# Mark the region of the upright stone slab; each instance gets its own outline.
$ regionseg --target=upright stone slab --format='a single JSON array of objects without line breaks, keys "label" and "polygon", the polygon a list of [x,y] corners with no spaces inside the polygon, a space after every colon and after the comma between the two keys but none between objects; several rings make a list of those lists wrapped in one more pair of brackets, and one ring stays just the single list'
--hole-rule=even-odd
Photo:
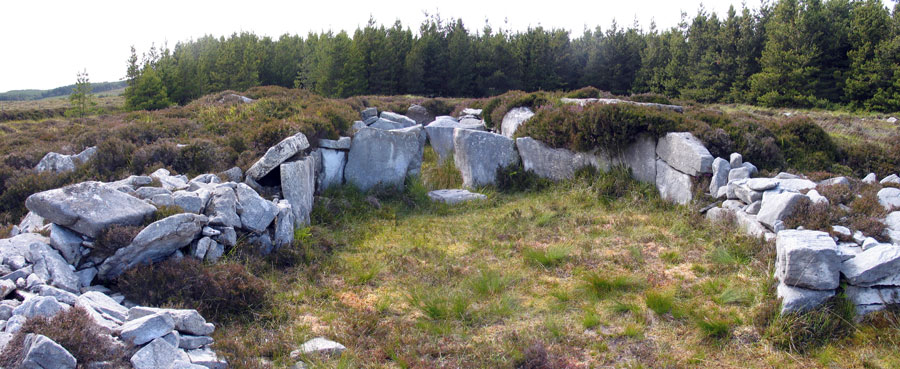
[{"label": "upright stone slab", "polygon": [[344,172],[346,182],[352,184],[364,192],[378,185],[401,187],[404,183],[406,176],[411,173],[417,173],[421,168],[422,155],[424,142],[420,140],[420,131],[390,130],[381,130],[369,128],[363,128],[356,135],[353,140]]},{"label": "upright stone slab", "polygon": [[293,136],[286,138],[274,146],[268,149],[266,153],[246,172],[246,176],[254,180],[258,180],[267,174],[273,169],[281,164],[309,147],[309,143],[306,137],[303,133],[298,133]]},{"label": "upright stone slab", "polygon": [[39,334],[29,334],[25,337],[22,349],[24,357],[20,367],[29,369],[36,368],[76,369],[76,361],[75,357],[60,345],[49,338]]},{"label": "upright stone slab", "polygon": [[281,187],[284,198],[290,203],[293,214],[294,225],[299,228],[308,225],[310,221],[310,214],[312,209],[315,190],[315,179],[317,163],[313,156],[309,156],[299,160],[285,163],[281,165]]},{"label": "upright stone slab", "polygon": [[806,197],[802,194],[790,192],[779,193],[771,192],[766,192],[763,196],[760,210],[757,217],[761,223],[776,231],[776,224],[791,215],[796,205]]},{"label": "upright stone slab", "polygon": [[513,138],[519,126],[529,119],[534,116],[534,112],[529,107],[517,107],[508,111],[501,122],[501,134],[509,138]]},{"label": "upright stone slab", "polygon": [[285,200],[281,200],[277,205],[279,211],[275,221],[276,225],[274,235],[273,243],[277,249],[278,248],[292,243],[294,236],[294,219],[292,207],[289,201]]},{"label": "upright stone slab", "polygon": [[490,185],[496,183],[497,169],[515,164],[520,160],[515,148],[515,144],[512,139],[494,133],[461,129],[456,129],[454,135],[455,165],[460,170],[463,180],[463,185],[468,188]]},{"label": "upright stone slab", "polygon": [[692,187],[691,176],[674,169],[662,160],[656,160],[656,167],[657,176],[656,181],[656,186],[661,196],[665,200],[670,201],[681,205],[688,204],[692,199],[693,194]]},{"label": "upright stone slab", "polygon": [[777,233],[776,244],[776,266],[775,277],[786,285],[815,290],[835,290],[839,285],[841,259],[837,250],[837,245],[827,232],[807,230],[786,230]]},{"label": "upright stone slab", "polygon": [[318,191],[321,192],[329,188],[342,185],[344,181],[344,169],[346,164],[347,152],[330,149],[319,149],[322,161],[320,166],[320,170],[317,174],[318,182]]},{"label": "upright stone slab", "polygon": [[428,112],[426,108],[420,105],[414,104],[407,109],[406,116],[414,121],[418,124],[424,125],[434,121],[434,115]]},{"label": "upright stone slab", "polygon": [[657,174],[656,167],[656,162],[657,156],[656,151],[657,143],[654,137],[645,134],[640,136],[632,143],[626,147],[622,153],[621,158],[622,162],[631,170],[633,178],[639,181],[647,183],[655,183]]},{"label": "upright stone slab", "polygon": [[712,172],[712,163],[714,159],[699,139],[698,139],[688,132],[670,132],[658,141],[656,152],[658,156],[673,168],[683,173],[693,176],[700,174]]},{"label": "upright stone slab", "polygon": [[32,195],[27,198],[25,204],[29,210],[53,223],[60,225],[85,235],[96,238],[104,230],[112,225],[139,225],[148,217],[155,213],[156,208],[139,199],[106,186],[102,183],[90,181],[38,193]]},{"label": "upright stone slab", "polygon": [[128,246],[117,250],[114,255],[105,260],[99,267],[99,276],[103,279],[111,279],[120,275],[125,271],[142,263],[158,262],[171,255],[177,250],[190,244],[201,232],[208,222],[207,216],[188,213],[174,215],[150,224],[139,233]]},{"label": "upright stone slab", "polygon": [[713,197],[717,196],[720,188],[727,185],[729,177],[729,171],[731,170],[731,166],[729,162],[722,158],[717,158],[713,161],[712,170],[713,175],[710,183],[709,192]]},{"label": "upright stone slab", "polygon": [[777,297],[782,300],[781,314],[785,314],[793,312],[802,312],[814,309],[835,295],[835,290],[814,290],[797,287],[789,286],[783,283],[779,283],[777,287]]},{"label": "upright stone slab", "polygon": [[597,156],[584,153],[576,153],[564,148],[552,148],[541,142],[530,137],[517,138],[515,142],[525,170],[532,171],[540,177],[550,179],[554,181],[560,181],[572,178],[576,170],[588,166],[601,169],[601,165]]}]

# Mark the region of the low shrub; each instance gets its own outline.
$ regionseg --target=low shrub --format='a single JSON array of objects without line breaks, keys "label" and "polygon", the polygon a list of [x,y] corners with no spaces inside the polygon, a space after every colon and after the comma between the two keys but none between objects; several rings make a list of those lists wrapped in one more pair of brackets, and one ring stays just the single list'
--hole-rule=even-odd
[{"label": "low shrub", "polygon": [[645,293],[645,305],[651,310],[660,315],[670,312],[674,306],[674,293],[667,291],[662,291],[652,290]]},{"label": "low shrub", "polygon": [[96,255],[104,257],[112,256],[118,249],[128,246],[134,238],[144,227],[139,226],[113,225],[101,232],[95,241],[93,252]]},{"label": "low shrub", "polygon": [[812,203],[808,198],[804,197],[795,207],[791,215],[784,220],[785,228],[792,229],[802,226],[806,229],[830,232],[832,226],[840,223],[841,218],[845,215],[843,210],[836,206],[829,203]]},{"label": "low shrub", "polygon": [[789,313],[782,316],[777,308],[780,304],[772,302],[776,309],[763,312],[769,316],[759,318],[757,323],[763,323],[763,336],[769,339],[775,347],[792,352],[802,353],[848,336],[854,331],[855,304],[840,293],[815,309],[801,313]]},{"label": "low shrub", "polygon": [[127,367],[130,353],[121,346],[114,344],[107,330],[97,325],[85,309],[79,306],[73,306],[68,309],[57,314],[50,318],[39,316],[29,318],[12,338],[0,355],[0,367],[11,368],[16,368],[20,367],[25,354],[23,345],[26,335],[30,333],[44,335],[60,345],[76,358],[78,363],[85,364],[93,362],[107,361],[114,367]]},{"label": "low shrub", "polygon": [[583,275],[584,287],[591,296],[601,299],[614,294],[639,290],[644,288],[646,283],[643,280],[631,275],[609,275],[605,273],[595,272],[591,272]]},{"label": "low shrub", "polygon": [[126,272],[116,280],[116,286],[129,300],[141,305],[180,307],[187,307],[196,309],[205,317],[218,322],[246,318],[269,304],[269,287],[265,281],[251,274],[240,264],[226,262],[213,265],[206,265],[192,258],[183,258],[178,260],[170,259],[156,264],[139,266]]},{"label": "low shrub", "polygon": [[598,98],[601,92],[600,90],[592,86],[588,86],[570,92],[564,96],[571,98],[577,98],[581,99],[586,98]]},{"label": "low shrub", "polygon": [[784,154],[788,166],[801,171],[814,171],[818,170],[825,171],[830,170],[835,163],[840,160],[842,156],[838,148],[827,133],[817,124],[808,118],[793,118],[777,124],[774,128],[778,143]]},{"label": "low shrub", "polygon": [[549,354],[544,344],[540,342],[535,342],[526,348],[522,354],[522,358],[516,361],[515,366],[516,369],[558,369],[568,367],[564,361]]},{"label": "low shrub", "polygon": [[550,104],[552,98],[548,93],[541,91],[530,93],[515,90],[508,92],[490,99],[484,107],[482,115],[485,121],[485,125],[489,128],[499,127],[508,111],[517,107],[529,107],[533,110],[541,106]]},{"label": "low shrub", "polygon": [[129,168],[130,160],[136,149],[135,145],[129,142],[116,137],[110,137],[97,145],[97,152],[88,163],[103,180],[110,180],[117,179],[120,173]]}]

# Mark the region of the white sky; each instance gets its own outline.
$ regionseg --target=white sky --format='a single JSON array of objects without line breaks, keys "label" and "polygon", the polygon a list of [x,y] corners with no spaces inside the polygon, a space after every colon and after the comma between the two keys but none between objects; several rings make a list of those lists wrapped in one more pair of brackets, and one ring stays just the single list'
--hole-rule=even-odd
[{"label": "white sky", "polygon": [[[92,82],[120,80],[124,75],[130,46],[135,44],[139,55],[154,42],[158,45],[167,40],[171,48],[175,43],[209,34],[217,36],[246,31],[276,37],[285,33],[305,35],[310,31],[353,29],[365,25],[371,14],[379,24],[391,25],[397,18],[414,31],[425,17],[424,12],[439,12],[442,18],[461,18],[469,30],[482,30],[486,18],[494,28],[520,30],[539,25],[549,28],[565,28],[579,35],[585,27],[608,27],[614,19],[621,25],[631,25],[636,17],[645,30],[654,18],[659,29],[665,29],[678,24],[682,10],[693,16],[699,8],[701,0],[662,0],[534,2],[534,7],[529,1],[501,2],[462,0],[438,1],[430,0],[378,1],[340,0],[322,1],[222,0],[215,1],[173,0],[134,1],[118,0],[1,0],[0,5],[0,91],[31,88],[46,89],[75,83],[76,72],[86,68]],[[740,9],[742,0],[703,0],[706,10],[724,14],[731,4]],[[748,7],[757,8],[760,0],[747,0]]]}]

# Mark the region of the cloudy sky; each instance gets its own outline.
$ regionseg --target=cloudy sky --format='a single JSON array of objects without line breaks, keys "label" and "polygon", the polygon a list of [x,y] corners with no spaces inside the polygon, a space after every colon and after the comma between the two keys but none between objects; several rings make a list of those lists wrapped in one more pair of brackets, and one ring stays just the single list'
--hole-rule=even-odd
[{"label": "cloudy sky", "polygon": [[[29,0],[23,1],[5,0],[0,3],[0,74],[0,91],[31,88],[46,89],[74,83],[77,71],[87,69],[92,82],[120,80],[123,76],[130,46],[135,45],[139,52],[147,50],[151,44],[167,42],[171,46],[178,42],[210,34],[218,36],[244,31],[276,37],[285,33],[304,35],[311,31],[354,29],[365,24],[371,15],[379,23],[389,25],[398,19],[414,30],[425,17],[425,13],[438,13],[444,18],[461,18],[470,30],[481,30],[487,18],[493,27],[518,30],[534,26],[564,28],[579,34],[586,27],[608,27],[615,20],[621,25],[631,25],[636,18],[645,29],[654,19],[660,29],[677,25],[682,10],[693,16],[702,4],[700,0],[563,1],[541,1],[539,6],[531,6],[526,2],[498,2],[463,0],[447,1],[419,0],[390,1],[354,0],[320,1],[220,0],[216,1],[162,0],[139,2],[116,0]],[[731,5],[741,8],[742,0],[703,0],[704,9],[724,14]],[[746,0],[748,7],[757,8],[760,0]]]}]

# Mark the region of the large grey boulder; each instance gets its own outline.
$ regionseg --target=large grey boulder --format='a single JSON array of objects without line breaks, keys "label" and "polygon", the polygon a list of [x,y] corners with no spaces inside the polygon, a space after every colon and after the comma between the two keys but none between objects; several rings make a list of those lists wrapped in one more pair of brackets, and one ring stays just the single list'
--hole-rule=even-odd
[{"label": "large grey boulder", "polygon": [[576,153],[564,148],[552,148],[541,142],[530,137],[517,138],[515,142],[525,170],[532,171],[540,177],[550,179],[554,181],[560,181],[572,178],[576,170],[589,166],[600,169],[601,167],[600,161],[597,156],[584,153]]},{"label": "large grey boulder", "polygon": [[489,132],[460,129],[454,131],[455,166],[460,170],[463,180],[463,186],[470,188],[493,184],[497,181],[497,169],[515,164],[519,161],[519,156],[516,152],[514,141],[507,137]]},{"label": "large grey boulder", "polygon": [[286,138],[274,146],[268,149],[266,153],[245,173],[247,177],[257,180],[268,174],[271,170],[277,167],[281,164],[309,147],[309,143],[306,137],[303,133],[298,133],[293,136]]},{"label": "large grey boulder", "polygon": [[127,315],[129,320],[139,319],[158,314],[165,314],[172,317],[174,324],[174,329],[182,333],[190,335],[203,336],[212,334],[215,328],[213,324],[207,322],[195,309],[167,309],[137,306],[128,310]]},{"label": "large grey boulder", "polygon": [[633,179],[647,183],[655,183],[657,175],[656,162],[657,156],[656,152],[657,142],[655,138],[649,135],[640,135],[635,141],[627,146],[621,154],[621,162],[631,169]]},{"label": "large grey boulder", "polygon": [[814,290],[790,286],[783,283],[779,283],[777,289],[777,297],[781,299],[782,305],[781,310],[781,314],[785,314],[793,312],[802,312],[811,310],[820,305],[836,294],[834,290]]},{"label": "large grey boulder", "polygon": [[442,190],[436,190],[428,192],[428,196],[432,201],[441,202],[451,205],[474,200],[482,200],[487,198],[485,194],[474,193],[461,189],[444,189]]},{"label": "large grey boulder", "polygon": [[900,189],[892,187],[885,187],[880,190],[877,194],[878,201],[886,210],[890,211],[895,208],[900,208]]},{"label": "large grey boulder", "polygon": [[35,167],[35,171],[40,172],[45,172],[49,171],[58,173],[70,172],[75,170],[75,163],[71,155],[60,154],[55,152],[50,152],[45,155]]},{"label": "large grey boulder", "polygon": [[209,224],[218,225],[226,227],[240,228],[242,225],[241,219],[237,212],[237,196],[233,188],[228,186],[220,185],[213,190],[208,204],[204,213],[209,217]]},{"label": "large grey boulder", "polygon": [[709,189],[711,195],[715,197],[718,193],[720,188],[728,184],[729,171],[731,170],[731,166],[729,162],[722,158],[715,158],[712,164],[712,173],[713,173]]},{"label": "large grey boulder", "polygon": [[186,353],[171,345],[162,338],[157,338],[139,350],[131,357],[130,361],[134,369],[151,369],[168,368],[178,361],[190,362],[190,359]]},{"label": "large grey boulder", "polygon": [[212,196],[212,191],[207,189],[199,189],[195,191],[175,191],[172,195],[174,205],[179,207],[185,211],[190,213],[201,214],[204,212],[209,201]]},{"label": "large grey boulder", "polygon": [[105,319],[119,323],[124,323],[127,319],[129,310],[113,299],[102,292],[96,291],[88,291],[78,297],[76,305],[84,308],[90,312],[94,312]]},{"label": "large grey boulder", "polygon": [[138,265],[144,263],[161,261],[179,249],[190,244],[201,232],[208,222],[208,218],[202,215],[183,213],[171,216],[148,225],[135,237],[130,245],[116,251],[114,255],[105,260],[98,269],[100,278],[105,279],[115,278],[125,271]]},{"label": "large grey boulder", "polygon": [[378,116],[378,112],[377,108],[373,107],[368,107],[360,112],[360,116],[363,121],[365,121],[371,118],[376,117]]},{"label": "large grey boulder", "polygon": [[22,304],[12,310],[13,315],[20,315],[26,317],[26,318],[41,317],[49,318],[54,316],[58,313],[68,309],[68,306],[61,303],[55,298],[50,296],[35,296],[25,300]]},{"label": "large grey boulder", "polygon": [[681,172],[671,167],[664,160],[656,160],[656,167],[657,176],[656,181],[656,186],[662,198],[665,200],[684,205],[691,201],[693,197],[691,177],[687,174]]},{"label": "large grey boulder", "polygon": [[45,242],[31,242],[29,245],[29,252],[26,259],[33,264],[33,273],[38,276],[45,282],[55,287],[71,292],[78,292],[80,288],[80,281],[71,266],[62,256],[59,252],[51,247]]},{"label": "large grey boulder", "polygon": [[77,366],[75,357],[60,345],[49,338],[39,334],[33,334],[29,333],[25,337],[22,350],[24,354],[24,358],[19,368],[26,369],[73,369]]},{"label": "large grey boulder", "polygon": [[147,316],[125,322],[117,331],[124,341],[136,346],[142,345],[158,338],[165,336],[174,330],[175,326],[174,321],[170,315],[165,313],[159,313]]},{"label": "large grey boulder", "polygon": [[501,122],[501,134],[509,138],[513,138],[519,126],[529,119],[534,116],[534,112],[529,107],[517,107],[508,111]]},{"label": "large grey boulder", "polygon": [[816,290],[833,290],[839,286],[841,259],[837,251],[837,244],[826,232],[806,230],[786,230],[777,233],[776,244],[776,266],[775,277],[780,281],[790,286]]},{"label": "large grey boulder", "polygon": [[309,224],[315,190],[317,161],[314,156],[309,156],[299,160],[285,163],[281,165],[281,186],[283,197],[290,203],[293,214],[293,219],[295,227],[302,227]]},{"label": "large grey boulder", "polygon": [[803,178],[789,178],[785,179],[778,179],[778,189],[784,191],[797,192],[801,192],[811,190],[816,188],[817,184],[810,180]]},{"label": "large grey boulder", "polygon": [[318,191],[321,192],[329,188],[342,185],[344,180],[344,170],[347,160],[347,152],[331,149],[319,149],[321,160],[319,171],[317,174],[318,184]]},{"label": "large grey boulder", "polygon": [[179,348],[187,350],[192,350],[204,347],[213,343],[213,339],[211,337],[207,336],[181,335],[179,342]]},{"label": "large grey boulder", "polygon": [[237,199],[237,206],[236,211],[240,218],[243,229],[258,233],[265,231],[274,219],[278,211],[277,207],[270,201],[265,200],[255,191],[247,185],[243,183],[239,183],[235,188],[235,192]]},{"label": "large grey boulder", "polygon": [[150,174],[150,177],[159,181],[164,189],[171,191],[181,190],[188,188],[188,182],[187,177],[182,175],[174,176],[167,170],[163,168],[161,168]]},{"label": "large grey boulder", "polygon": [[382,112],[380,116],[382,119],[398,123],[402,126],[399,128],[405,128],[414,126],[418,124],[415,120],[411,119],[406,116],[392,112]]},{"label": "large grey boulder", "polygon": [[433,122],[424,127],[429,141],[432,148],[438,156],[438,160],[442,162],[448,158],[454,153],[453,136],[454,130],[462,126],[456,120],[448,119],[441,119]]},{"label": "large grey boulder", "polygon": [[757,217],[759,221],[771,229],[778,231],[775,226],[778,222],[783,220],[792,214],[794,209],[799,202],[807,198],[803,195],[798,193],[788,192],[781,193],[769,192],[765,192],[762,198],[762,204]]},{"label": "large grey boulder", "polygon": [[688,132],[671,132],[659,139],[656,150],[658,156],[673,168],[683,173],[693,176],[700,174],[712,172],[712,163],[714,159],[701,141]]},{"label": "large grey boulder", "polygon": [[105,229],[114,224],[129,225],[139,225],[156,211],[155,207],[141,200],[106,186],[100,182],[89,181],[31,195],[26,199],[26,206],[29,210],[53,223],[63,226],[82,234],[96,238]]},{"label": "large grey boulder", "polygon": [[407,175],[420,173],[424,143],[421,139],[421,130],[381,130],[369,128],[362,128],[354,137],[348,157],[344,172],[346,182],[352,184],[364,192],[378,185],[401,187]]},{"label": "large grey boulder", "polygon": [[856,305],[885,305],[900,304],[900,287],[862,287],[849,285],[844,290],[847,297]]},{"label": "large grey boulder", "polygon": [[882,179],[882,180],[878,182],[883,185],[888,184],[900,184],[900,177],[896,174],[891,174],[886,177]]},{"label": "large grey boulder", "polygon": [[423,106],[416,104],[412,104],[408,109],[406,115],[409,118],[413,120],[418,124],[424,125],[432,122],[435,118],[433,114],[429,113],[427,109]]},{"label": "large grey boulder", "polygon": [[842,263],[840,270],[851,284],[859,286],[870,286],[875,285],[878,281],[898,273],[900,269],[900,247],[887,244],[879,244],[858,254],[853,258]]}]

